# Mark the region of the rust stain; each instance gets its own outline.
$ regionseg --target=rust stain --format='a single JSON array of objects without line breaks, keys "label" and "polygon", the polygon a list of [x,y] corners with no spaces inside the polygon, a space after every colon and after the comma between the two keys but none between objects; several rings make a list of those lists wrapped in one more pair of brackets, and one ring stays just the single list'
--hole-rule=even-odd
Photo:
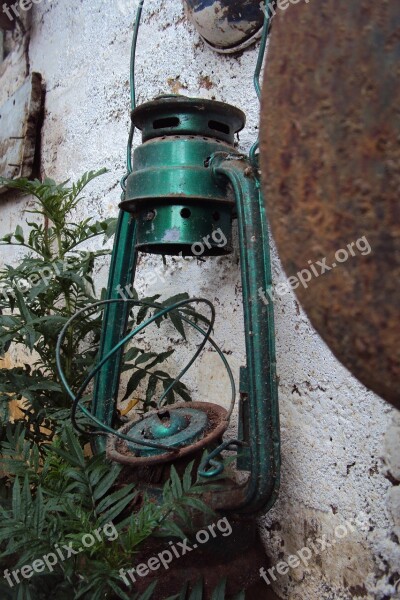
[{"label": "rust stain", "polygon": [[187,89],[187,85],[180,82],[180,75],[175,78],[171,77],[167,79],[168,86],[169,86],[173,94],[179,94],[183,89]]},{"label": "rust stain", "polygon": [[214,86],[214,84],[208,75],[200,75],[199,78],[199,86],[208,90],[212,89]]}]

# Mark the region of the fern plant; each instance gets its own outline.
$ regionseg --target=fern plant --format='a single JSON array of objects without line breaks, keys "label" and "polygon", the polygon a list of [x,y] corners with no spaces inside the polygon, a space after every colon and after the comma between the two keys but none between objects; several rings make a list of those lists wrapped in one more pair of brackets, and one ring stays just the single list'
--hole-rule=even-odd
[{"label": "fern plant", "polygon": [[[26,212],[33,214],[24,231],[21,226],[0,240],[0,245],[14,246],[25,253],[16,266],[4,265],[0,272],[0,356],[16,348],[27,358],[22,365],[0,369],[0,468],[1,472],[0,501],[0,569],[17,570],[65,545],[75,550],[68,560],[61,561],[51,570],[34,574],[13,587],[0,579],[0,596],[2,600],[46,600],[53,597],[62,600],[153,600],[156,586],[154,582],[143,595],[122,587],[119,571],[128,564],[151,536],[184,537],[192,522],[193,510],[208,515],[209,510],[202,500],[203,485],[193,480],[191,463],[181,481],[173,467],[159,504],[142,497],[138,510],[139,493],[135,486],[121,483],[121,467],[107,462],[105,455],[87,456],[84,451],[85,437],[74,434],[69,425],[70,400],[60,385],[55,362],[55,349],[58,336],[66,321],[79,310],[104,297],[104,290],[97,294],[93,278],[96,259],[110,253],[108,249],[89,250],[83,246],[94,238],[109,239],[115,232],[115,219],[93,222],[88,219],[77,221],[74,215],[86,186],[105,171],[88,172],[76,183],[0,179],[0,183],[34,197],[33,207]],[[141,385],[145,393],[130,404],[144,411],[154,406],[153,397],[158,387],[166,390],[173,379],[162,366],[173,353],[172,349],[156,354],[133,346],[124,355],[123,372],[130,374],[124,399],[131,397]],[[74,389],[81,382],[84,375],[96,362],[101,328],[101,313],[93,317],[79,321],[66,338],[62,350],[62,358],[67,378]],[[155,314],[164,306],[185,299],[185,294],[161,301],[159,295],[144,300],[159,304],[154,309],[146,306],[131,312],[128,329],[135,327],[151,313]],[[114,540],[98,537],[90,548],[82,547],[82,534],[102,530],[111,523],[118,535]],[[176,597],[180,600],[202,600],[203,590],[201,581],[191,590],[185,589]],[[184,340],[185,332],[180,314],[176,312],[156,320],[158,326],[167,318]],[[179,382],[167,396],[167,403],[175,402],[175,393],[185,401],[191,400],[187,388]],[[14,419],[10,418],[9,403],[18,400],[22,412]],[[213,600],[224,600],[225,586],[223,581],[214,593]],[[208,321],[189,308],[184,311],[195,320]],[[80,423],[85,424],[85,417],[79,416]]]},{"label": "fern plant", "polygon": [[[181,482],[173,466],[170,480],[164,485],[162,502],[157,504],[145,498],[139,511],[132,510],[139,493],[132,484],[119,484],[120,466],[116,464],[110,465],[103,455],[85,457],[78,438],[68,426],[56,442],[48,446],[42,460],[25,439],[25,430],[21,430],[19,439],[9,443],[9,451],[24,455],[27,468],[22,478],[21,463],[13,463],[11,454],[2,461],[2,467],[9,471],[11,495],[0,504],[0,567],[12,571],[23,567],[69,544],[76,553],[67,560],[58,562],[51,573],[36,573],[28,580],[23,579],[15,591],[17,600],[40,600],[50,596],[60,598],[96,600],[113,597],[125,600],[129,597],[121,582],[120,569],[131,563],[133,556],[150,536],[186,537],[179,524],[186,527],[192,522],[192,510],[209,515],[211,511],[201,498],[205,486],[194,480],[192,475],[193,463],[188,466]],[[111,540],[102,535],[88,548],[82,547],[82,534],[101,530],[112,523],[115,534]]]},{"label": "fern plant", "polygon": [[[0,421],[3,425],[8,422],[10,401],[23,401],[21,418],[16,419],[27,428],[27,437],[40,443],[51,440],[60,425],[69,417],[70,399],[60,384],[55,361],[55,351],[58,335],[68,319],[78,311],[104,297],[105,289],[96,294],[93,276],[96,260],[111,253],[107,248],[88,250],[86,244],[95,238],[103,238],[105,243],[115,232],[116,218],[93,222],[88,218],[81,221],[76,219],[76,209],[84,199],[83,192],[91,181],[104,173],[104,169],[96,172],[88,172],[75,183],[64,182],[59,184],[50,179],[30,181],[25,179],[11,180],[0,179],[0,184],[32,196],[35,204],[26,211],[31,216],[25,231],[19,224],[15,231],[0,239],[0,245],[12,246],[26,252],[17,266],[5,265],[0,271],[0,356],[16,347],[33,356],[26,359],[23,365],[0,369]],[[69,331],[62,349],[63,364],[67,378],[73,388],[80,384],[84,373],[95,363],[100,336],[102,315],[98,312],[94,317],[82,319]],[[125,399],[132,395],[140,384],[145,384],[143,397],[135,400],[130,407],[137,403],[144,412],[153,406],[153,396],[159,383],[166,389],[172,381],[171,375],[159,367],[174,353],[173,349],[158,354],[145,352],[139,348],[130,348],[125,356],[124,371],[134,370],[128,381]],[[185,400],[191,400],[186,385],[179,383],[166,399],[170,403],[175,400],[175,393]],[[151,308],[145,307],[131,314],[130,329],[142,321]],[[173,314],[170,321],[184,337],[183,323],[178,314]],[[145,300],[154,301],[160,297],[156,296]],[[164,302],[173,304],[175,297]]]}]

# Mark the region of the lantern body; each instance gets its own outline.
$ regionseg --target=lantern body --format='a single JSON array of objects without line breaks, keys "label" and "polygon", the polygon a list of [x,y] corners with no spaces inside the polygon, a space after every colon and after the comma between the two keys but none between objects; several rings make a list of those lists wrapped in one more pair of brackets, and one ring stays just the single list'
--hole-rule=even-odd
[{"label": "lantern body", "polygon": [[165,96],[140,106],[132,114],[133,123],[142,133],[143,143],[135,151],[133,157],[133,171],[128,178],[126,196],[119,207],[133,214],[137,222],[137,249],[148,253],[170,255],[195,255],[213,256],[231,252],[231,225],[235,200],[227,182],[223,185],[217,181],[208,165],[210,157],[218,152],[235,153],[234,136],[245,125],[245,116],[239,109],[219,102],[189,98]]}]

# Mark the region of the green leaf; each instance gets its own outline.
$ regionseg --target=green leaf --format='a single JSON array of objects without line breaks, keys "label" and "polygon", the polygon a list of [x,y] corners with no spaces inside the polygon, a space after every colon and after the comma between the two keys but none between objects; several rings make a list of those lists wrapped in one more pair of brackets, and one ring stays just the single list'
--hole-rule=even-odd
[{"label": "green leaf", "polygon": [[163,536],[171,536],[179,538],[183,540],[186,539],[186,535],[178,525],[174,521],[170,520],[163,524],[162,533]]},{"label": "green leaf", "polygon": [[107,228],[105,231],[105,239],[107,240],[111,238],[116,232],[117,222],[118,224],[118,219],[116,218],[111,218],[113,219],[109,219],[105,222],[107,223]]},{"label": "green leaf", "polygon": [[183,489],[185,493],[189,491],[192,485],[192,474],[194,463],[196,461],[192,460],[187,466],[185,470],[182,482],[183,488]]},{"label": "green leaf", "polygon": [[127,595],[117,584],[110,579],[108,582],[108,584],[112,590],[116,593],[119,599],[124,600],[131,600],[132,597]]},{"label": "green leaf", "polygon": [[222,580],[214,591],[211,600],[225,600],[226,580],[225,578],[224,580]]},{"label": "green leaf", "polygon": [[135,487],[134,484],[130,484],[106,496],[97,506],[97,511],[100,513],[104,512],[108,508],[112,505],[116,504],[121,499],[128,496],[132,492]]},{"label": "green leaf", "polygon": [[157,357],[157,354],[150,352],[152,353],[144,353],[135,361],[135,365],[138,365],[143,364],[147,362],[155,357]]},{"label": "green leaf", "polygon": [[182,382],[178,381],[174,386],[174,392],[180,396],[185,402],[190,402],[193,400],[192,399],[188,390],[188,389]]},{"label": "green leaf", "polygon": [[83,451],[79,442],[75,434],[70,427],[66,427],[66,437],[68,444],[69,449],[73,455],[76,461],[83,467],[85,466],[85,459]]},{"label": "green leaf", "polygon": [[240,593],[233,598],[233,600],[246,600],[246,595],[245,591],[241,591]]},{"label": "green leaf", "polygon": [[169,598],[166,600],[186,600],[186,597],[189,585],[187,584],[189,583],[185,583],[185,584],[180,593],[180,594],[177,595]]},{"label": "green leaf", "polygon": [[50,451],[57,455],[63,459],[69,464],[71,464],[77,467],[80,467],[81,465],[80,461],[75,458],[68,452],[60,448],[52,446]]},{"label": "green leaf", "polygon": [[141,370],[140,371],[136,371],[131,377],[128,382],[126,392],[122,400],[123,401],[130,397],[135,390],[136,390],[140,383],[146,376],[146,372]]},{"label": "green leaf", "polygon": [[175,498],[178,499],[182,497],[183,493],[183,489],[181,481],[174,466],[175,465],[171,465],[170,477],[171,479],[171,486],[172,492]]},{"label": "green leaf", "polygon": [[169,313],[169,317],[172,323],[184,340],[186,340],[186,336],[183,324],[183,322],[178,312],[172,311],[174,312]]},{"label": "green leaf", "polygon": [[200,579],[195,585],[193,589],[189,598],[189,600],[203,600],[203,581]]},{"label": "green leaf", "polygon": [[138,600],[151,600],[151,598],[156,587],[157,583],[157,581],[155,581],[149,586],[145,592]]},{"label": "green leaf", "polygon": [[146,368],[149,369],[156,365],[161,363],[167,360],[170,356],[174,354],[175,350],[171,350],[169,351],[163,352],[159,354],[154,354],[155,358],[155,359],[148,364]]},{"label": "green leaf", "polygon": [[138,348],[131,348],[125,353],[124,357],[124,361],[127,362],[129,362],[135,359],[140,352],[140,349]]},{"label": "green leaf", "polygon": [[14,517],[14,518],[18,518],[20,516],[21,510],[21,489],[19,480],[18,476],[17,476],[14,482],[12,496],[12,509]]},{"label": "green leaf", "polygon": [[61,392],[62,390],[61,385],[55,382],[43,379],[40,382],[29,385],[28,389],[32,391],[45,391],[43,390]]},{"label": "green leaf", "polygon": [[39,487],[36,496],[34,506],[34,518],[33,525],[36,532],[38,538],[40,539],[45,525],[46,512],[45,510],[43,492],[41,487]]},{"label": "green leaf", "polygon": [[188,300],[190,296],[186,293],[181,293],[171,297],[164,301],[163,302],[163,306],[171,306],[175,304],[184,300]]},{"label": "green leaf", "polygon": [[198,498],[190,497],[184,499],[185,506],[187,506],[196,510],[197,510],[203,514],[207,514],[211,515],[215,514],[213,510],[204,502]]},{"label": "green leaf", "polygon": [[[136,324],[139,325],[146,317],[151,308],[152,307],[145,304],[139,309],[136,320]],[[146,302],[150,303],[154,303],[160,298],[160,294],[158,294],[151,297],[147,298],[146,297]]]},{"label": "green leaf", "polygon": [[29,478],[27,472],[25,475],[24,482],[22,490],[21,499],[21,505],[26,508],[30,506],[32,502],[32,499],[30,489]]},{"label": "green leaf", "polygon": [[152,402],[154,397],[158,381],[158,377],[156,375],[152,374],[149,378],[148,385],[146,392],[146,403],[148,403]]},{"label": "green leaf", "polygon": [[111,468],[100,481],[95,488],[93,496],[96,501],[100,500],[110,489],[113,485],[117,479],[121,471],[120,467],[118,465],[114,465]]},{"label": "green leaf", "polygon": [[107,511],[102,514],[100,521],[100,526],[104,526],[107,523],[113,521],[118,518],[128,505],[132,503],[132,502],[136,496],[136,492],[132,492],[124,497],[116,503],[110,507]]},{"label": "green leaf", "polygon": [[[175,397],[174,392],[172,387],[168,392],[164,401],[165,404],[165,399],[167,404],[173,404],[175,401]],[[173,380],[170,378],[162,381],[162,384],[165,392],[169,388]]]},{"label": "green leaf", "polygon": [[14,234],[14,236],[19,242],[24,243],[24,235],[22,227],[19,225],[18,225]]}]

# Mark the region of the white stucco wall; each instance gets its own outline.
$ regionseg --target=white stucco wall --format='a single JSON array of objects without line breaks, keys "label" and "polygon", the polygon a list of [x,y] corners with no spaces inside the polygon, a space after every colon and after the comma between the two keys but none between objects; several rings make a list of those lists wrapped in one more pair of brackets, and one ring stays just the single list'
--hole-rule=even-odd
[{"label": "white stucco wall", "polygon": [[[282,486],[279,500],[271,512],[259,521],[266,550],[273,565],[306,546],[319,548],[316,540],[325,534],[333,545],[310,558],[308,569],[303,564],[284,575],[275,575],[274,588],[281,597],[294,600],[396,599],[395,584],[400,578],[400,441],[400,415],[355,380],[337,361],[312,328],[292,293],[278,299],[275,306],[282,434]],[[120,192],[118,181],[124,173],[125,150],[129,120],[128,73],[133,14],[120,9],[127,4],[100,0],[85,1],[45,0],[34,8],[30,53],[30,68],[41,73],[46,81],[46,109],[42,137],[42,174],[61,180],[77,177],[85,171],[106,166],[110,171],[92,185],[87,199],[80,208],[80,216],[103,218],[116,215]],[[138,103],[167,92],[212,98],[236,104],[247,113],[248,125],[240,135],[240,147],[247,151],[255,138],[259,107],[251,81],[257,53],[254,48],[237,57],[222,57],[207,49],[185,17],[181,2],[176,0],[149,1],[144,13],[137,58]],[[162,258],[142,256],[139,265],[137,285],[139,292],[148,295],[159,291],[169,295],[185,291],[194,296],[206,296],[217,308],[215,338],[227,355],[237,376],[240,365],[245,363],[238,252],[228,257],[202,262],[169,258],[166,280],[150,287],[146,281],[156,265],[162,268]],[[220,381],[221,367],[214,352],[208,351],[186,380],[195,398],[223,403],[228,396],[226,379]],[[9,196],[1,198],[0,235],[12,230],[22,219],[23,200],[15,201]],[[336,526],[353,520],[362,513],[368,521],[368,528],[356,527],[341,539],[334,533]],[[176,361],[187,352],[171,329],[166,344],[177,346]],[[273,266],[275,284],[285,279],[275,252]],[[107,270],[107,263],[98,267],[98,285],[105,285]],[[2,251],[2,260],[11,261],[13,256]]]}]

